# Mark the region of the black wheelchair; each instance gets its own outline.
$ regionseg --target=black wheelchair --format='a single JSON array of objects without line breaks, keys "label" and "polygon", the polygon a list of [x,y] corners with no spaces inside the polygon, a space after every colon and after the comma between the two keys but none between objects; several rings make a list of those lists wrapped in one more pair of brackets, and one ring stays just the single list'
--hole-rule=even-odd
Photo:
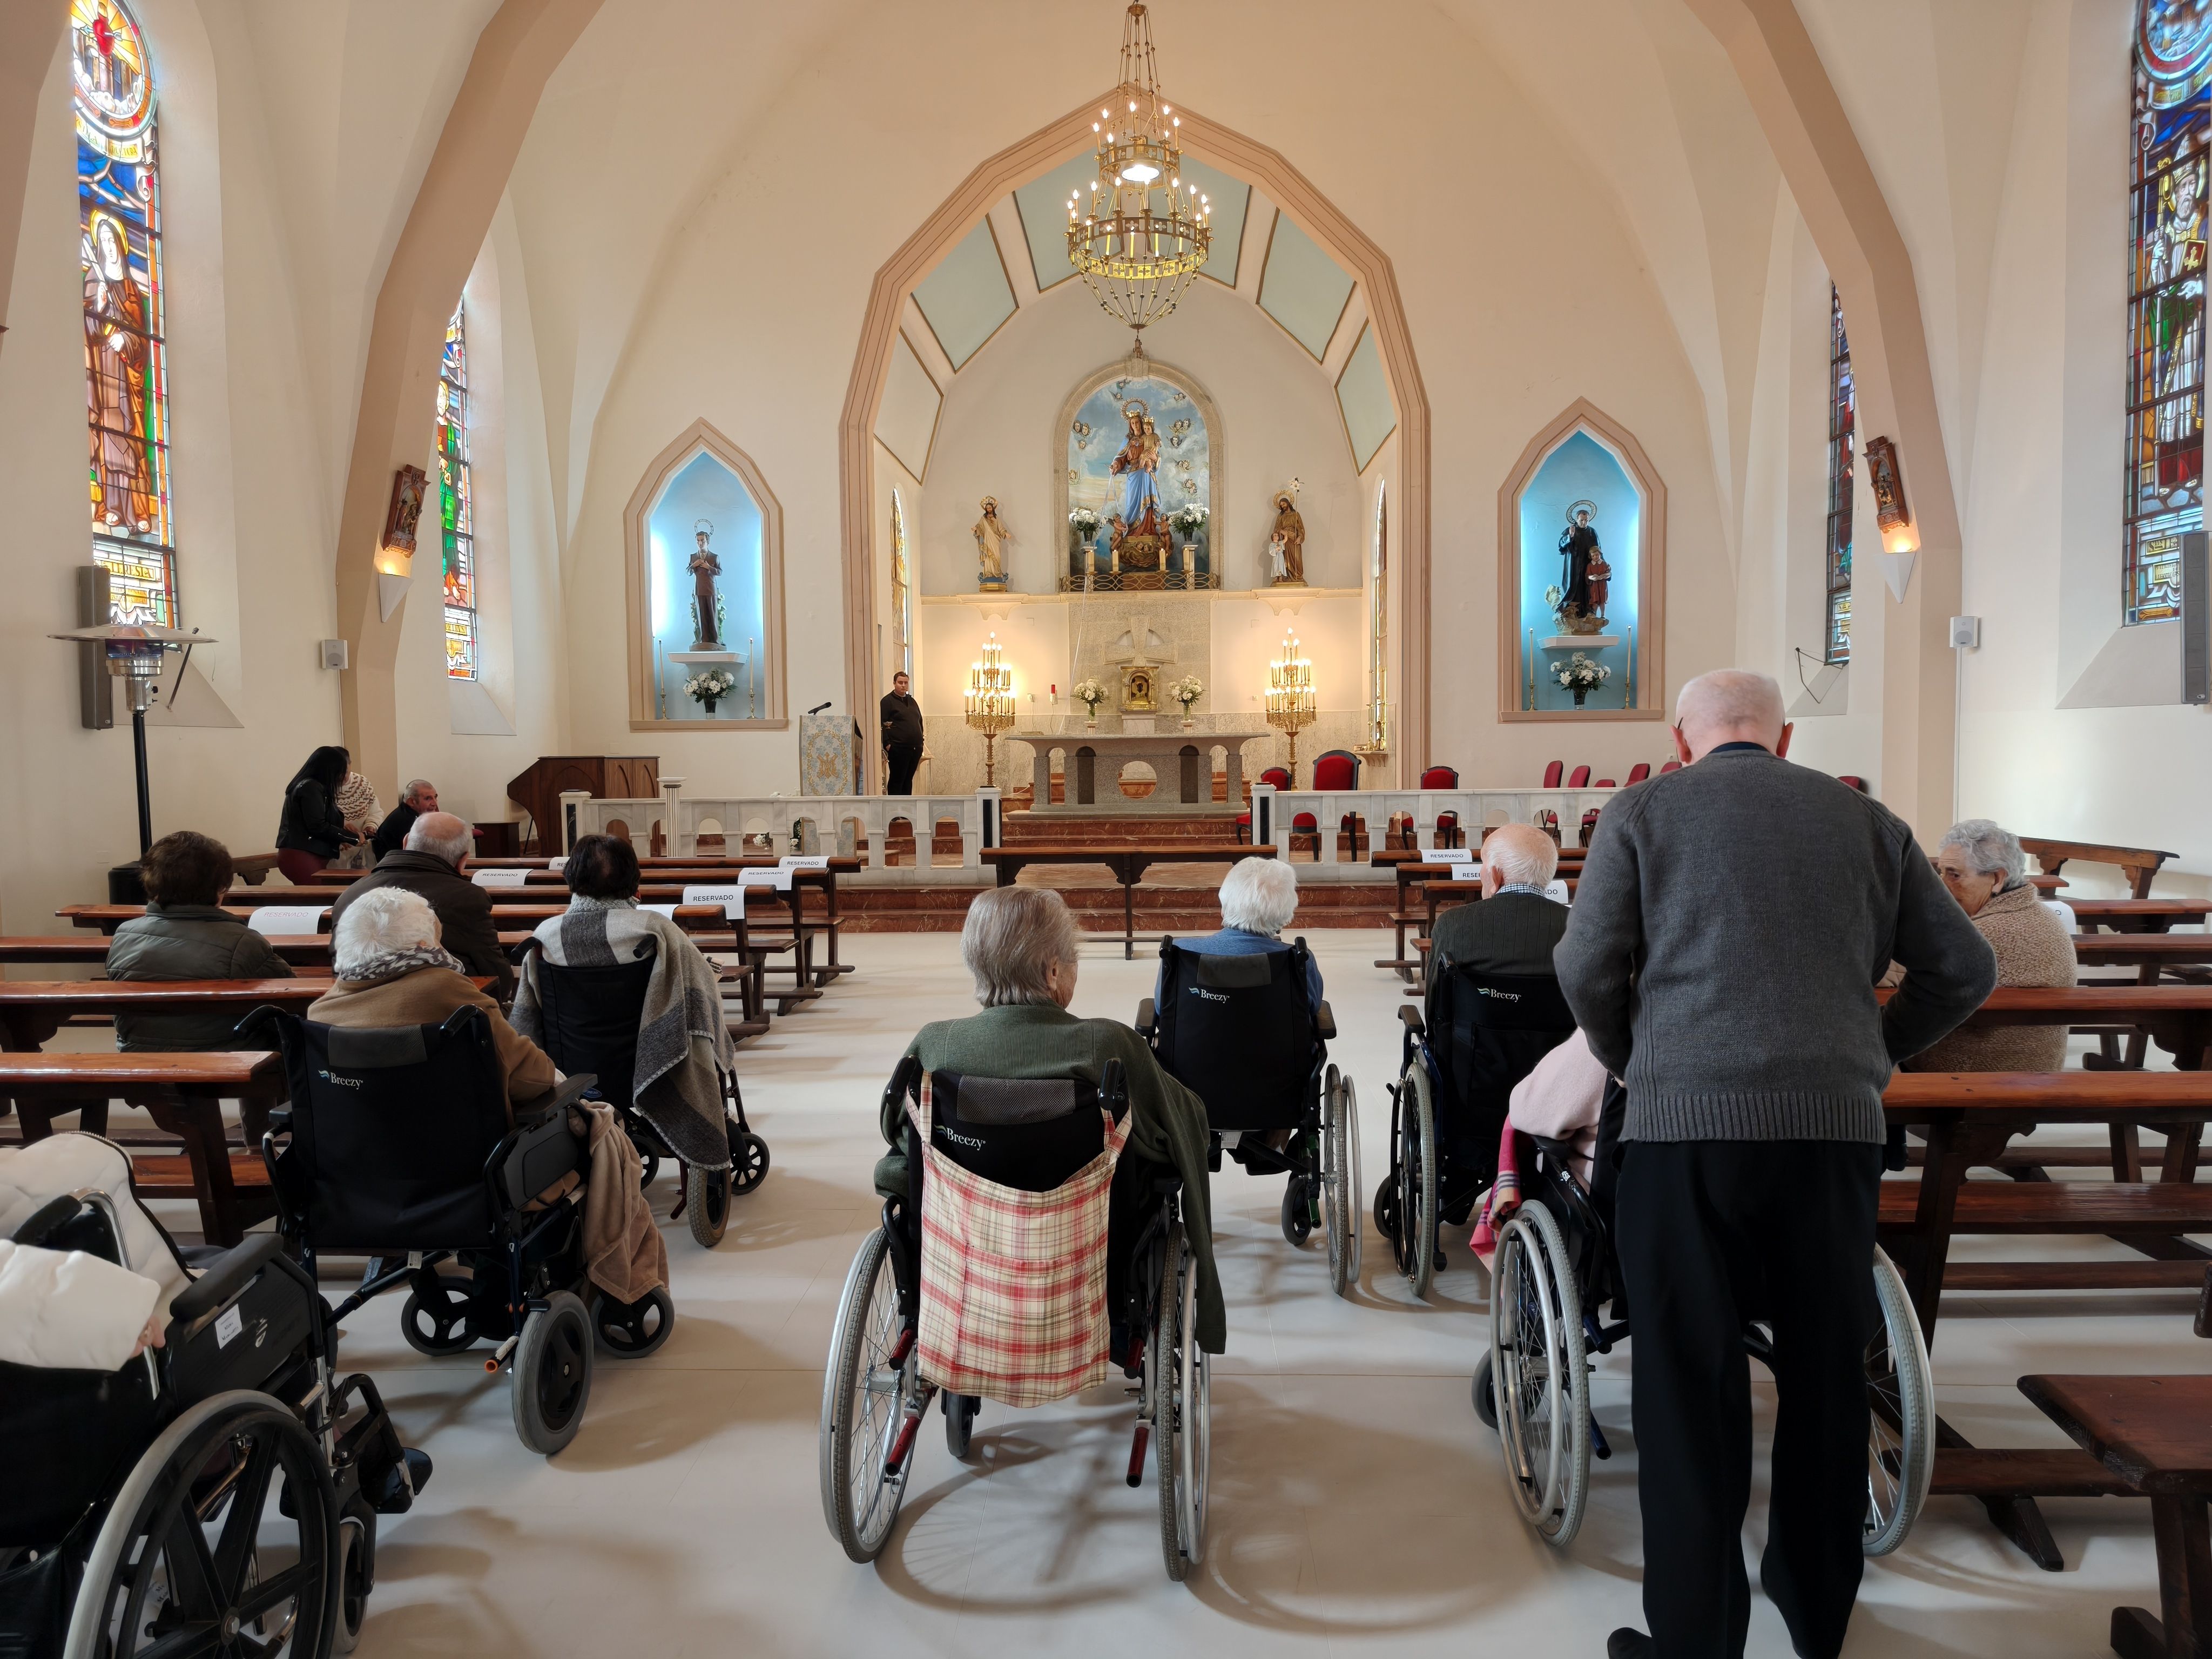
[{"label": "black wheelchair", "polygon": [[542,1099],[519,1109],[509,1128],[504,1074],[482,1011],[465,1006],[439,1024],[367,1030],[329,1027],[264,1008],[240,1025],[241,1035],[264,1022],[273,1026],[286,1063],[291,1103],[273,1115],[262,1146],[277,1202],[279,1231],[311,1280],[319,1252],[363,1253],[369,1258],[361,1283],[336,1311],[340,1321],[390,1287],[409,1285],[399,1327],[409,1346],[430,1357],[455,1355],[483,1340],[497,1344],[486,1370],[511,1367],[511,1408],[518,1437],[532,1450],[550,1455],[566,1447],[580,1430],[591,1386],[594,1346],[618,1358],[635,1358],[659,1348],[673,1329],[674,1306],[665,1287],[631,1304],[615,1302],[588,1284],[581,1248],[586,1154],[568,1124],[568,1109],[593,1087],[591,1075],[571,1076]]},{"label": "black wheelchair", "polygon": [[[895,1524],[931,1397],[941,1393],[949,1450],[965,1461],[981,1399],[948,1392],[919,1371],[924,1161],[919,1133],[908,1117],[904,1144],[910,1176],[907,1195],[885,1200],[880,1225],[865,1238],[846,1279],[830,1343],[818,1435],[819,1474],[825,1521],[852,1560],[866,1564],[882,1553]],[[1210,1462],[1210,1361],[1197,1340],[1195,1260],[1184,1231],[1179,1176],[1126,1154],[1117,1167],[1111,1195],[1107,1299],[1112,1363],[1135,1382],[1139,1416],[1125,1480],[1139,1486],[1149,1440],[1157,1470],[1163,1555],[1170,1580],[1182,1582],[1204,1555]],[[1033,1192],[1052,1191],[1098,1156],[1103,1142],[1102,1108],[1118,1121],[1127,1109],[1126,1079],[1117,1061],[1108,1066],[1100,1084],[1009,1081],[936,1073],[930,1079],[939,1149],[957,1164],[997,1183]],[[923,1068],[908,1055],[885,1088],[885,1107],[919,1098]]]},{"label": "black wheelchair", "polygon": [[[681,1198],[672,1216],[687,1212],[691,1236],[704,1248],[718,1245],[726,1231],[731,1198],[754,1191],[768,1174],[770,1158],[768,1143],[750,1129],[735,1074],[723,1076],[727,1149],[722,1161],[710,1163],[699,1155],[723,1149],[690,1145],[693,1116],[679,1100],[664,1099],[665,1079],[649,1085],[641,1097],[634,1092],[641,1016],[655,964],[656,941],[648,935],[631,962],[592,968],[559,967],[548,963],[535,937],[517,951],[518,963],[530,959],[542,1020],[541,1044],[563,1073],[594,1075],[597,1096],[613,1105],[641,1156],[647,1185],[656,1176],[661,1158],[675,1160],[681,1171]],[[674,1144],[679,1140],[696,1156],[688,1158]]]},{"label": "black wheelchair", "polygon": [[1411,1282],[1416,1298],[1428,1296],[1437,1262],[1439,1224],[1464,1223],[1477,1200],[1496,1178],[1498,1149],[1512,1090],[1550,1050],[1574,1031],[1577,1024],[1553,977],[1486,975],[1463,967],[1431,969],[1438,974],[1432,994],[1439,1029],[1431,1030],[1419,1006],[1406,1003],[1398,1011],[1404,1025],[1401,1079],[1392,1091],[1394,1106],[1390,1170],[1373,1200],[1377,1229],[1390,1244],[1396,1269]]},{"label": "black wheelchair", "polygon": [[[108,1659],[150,1655],[251,1654],[260,1659],[315,1659],[356,1646],[374,1580],[378,1516],[406,1512],[432,1471],[427,1455],[403,1447],[372,1381],[337,1373],[337,1323],[308,1275],[284,1255],[275,1235],[259,1234],[216,1258],[169,1302],[165,1345],[113,1373],[0,1364],[0,1427],[10,1450],[0,1489],[0,1654]],[[116,1206],[137,1200],[90,1188],[50,1201],[13,1234],[15,1243],[92,1254],[132,1268]]]},{"label": "black wheelchair", "polygon": [[[1611,1455],[1589,1401],[1589,1352],[1606,1353],[1630,1334],[1627,1310],[1611,1239],[1612,1196],[1625,1095],[1619,1083],[1609,1081],[1589,1183],[1576,1176],[1571,1146],[1550,1139],[1527,1137],[1522,1203],[1501,1229],[1491,1275],[1491,1345],[1472,1381],[1477,1417],[1499,1434],[1512,1496],[1523,1517],[1548,1543],[1563,1547],[1573,1539],[1584,1513],[1590,1460]],[[1936,1423],[1930,1365],[1917,1318],[1899,1273],[1877,1246],[1871,1267],[1881,1323],[1865,1349],[1866,1381],[1871,1406],[1863,1549],[1869,1557],[1889,1553],[1903,1543],[1927,1495],[1933,1473]],[[1746,1352],[1762,1363],[1771,1363],[1771,1329],[1754,1322],[1742,1334]],[[1601,1324],[1596,1311],[1609,1303],[1613,1318]]]},{"label": "black wheelchair", "polygon": [[1301,937],[1286,951],[1236,956],[1206,954],[1181,946],[1170,936],[1160,944],[1162,1004],[1142,1000],[1134,1027],[1151,1044],[1161,1066],[1204,1100],[1212,1133],[1212,1167],[1219,1170],[1224,1152],[1255,1176],[1289,1173],[1279,1217],[1285,1240],[1301,1247],[1317,1227],[1326,1235],[1333,1289],[1347,1297],[1359,1280],[1362,1227],[1356,1097],[1352,1082],[1327,1060],[1325,1044],[1337,1035],[1328,1006],[1310,1006],[1307,945]]}]

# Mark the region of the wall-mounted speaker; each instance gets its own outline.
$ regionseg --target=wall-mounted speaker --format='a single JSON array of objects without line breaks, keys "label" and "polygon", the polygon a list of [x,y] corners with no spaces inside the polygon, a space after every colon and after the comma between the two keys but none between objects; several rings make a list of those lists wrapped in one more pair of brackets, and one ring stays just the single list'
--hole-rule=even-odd
[{"label": "wall-mounted speaker", "polygon": [[2212,581],[2208,581],[2208,544],[2206,533],[2201,531],[2182,536],[2180,593],[2182,634],[2182,699],[2185,703],[2203,705],[2212,701]]},{"label": "wall-mounted speaker", "polygon": [[344,671],[349,667],[349,642],[343,639],[327,639],[319,641],[319,657],[320,666],[327,670]]}]

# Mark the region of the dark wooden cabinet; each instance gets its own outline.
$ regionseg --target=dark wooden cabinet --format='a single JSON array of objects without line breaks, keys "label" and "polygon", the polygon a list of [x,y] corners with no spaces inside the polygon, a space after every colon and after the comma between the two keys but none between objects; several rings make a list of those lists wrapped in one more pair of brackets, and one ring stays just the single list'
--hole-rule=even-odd
[{"label": "dark wooden cabinet", "polygon": [[658,757],[542,757],[507,784],[507,795],[531,816],[539,849],[550,852],[562,840],[558,827],[560,797],[564,793],[580,790],[597,799],[653,799],[659,795]]}]

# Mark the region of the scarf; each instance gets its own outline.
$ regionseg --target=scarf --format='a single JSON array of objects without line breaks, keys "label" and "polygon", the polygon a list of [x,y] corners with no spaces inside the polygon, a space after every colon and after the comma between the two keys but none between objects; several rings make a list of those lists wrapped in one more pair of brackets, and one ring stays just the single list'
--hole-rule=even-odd
[{"label": "scarf", "polygon": [[426,968],[441,968],[465,975],[465,965],[438,945],[426,945],[383,951],[374,951],[361,957],[333,957],[334,978],[355,985],[381,983]]}]

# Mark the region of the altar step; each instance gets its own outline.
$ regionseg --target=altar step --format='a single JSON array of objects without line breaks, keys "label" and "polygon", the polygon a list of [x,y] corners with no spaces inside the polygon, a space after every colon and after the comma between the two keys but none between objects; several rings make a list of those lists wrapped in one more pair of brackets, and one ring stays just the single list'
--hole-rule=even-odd
[{"label": "altar step", "polygon": [[[849,880],[840,884],[838,896],[846,933],[959,932],[970,901],[988,885],[865,886]],[[1304,886],[1291,933],[1352,927],[1389,927],[1395,885],[1363,882]],[[1133,898],[1139,932],[1206,933],[1221,926],[1215,890],[1219,866],[1206,870],[1215,879],[1202,885],[1138,885]],[[1073,866],[1026,872],[1058,889],[1086,933],[1119,934],[1122,923],[1122,892],[1105,872]],[[1201,867],[1165,866],[1170,873],[1189,872],[1191,881],[1201,880]],[[1062,884],[1073,881],[1099,884],[1073,886]]]}]

